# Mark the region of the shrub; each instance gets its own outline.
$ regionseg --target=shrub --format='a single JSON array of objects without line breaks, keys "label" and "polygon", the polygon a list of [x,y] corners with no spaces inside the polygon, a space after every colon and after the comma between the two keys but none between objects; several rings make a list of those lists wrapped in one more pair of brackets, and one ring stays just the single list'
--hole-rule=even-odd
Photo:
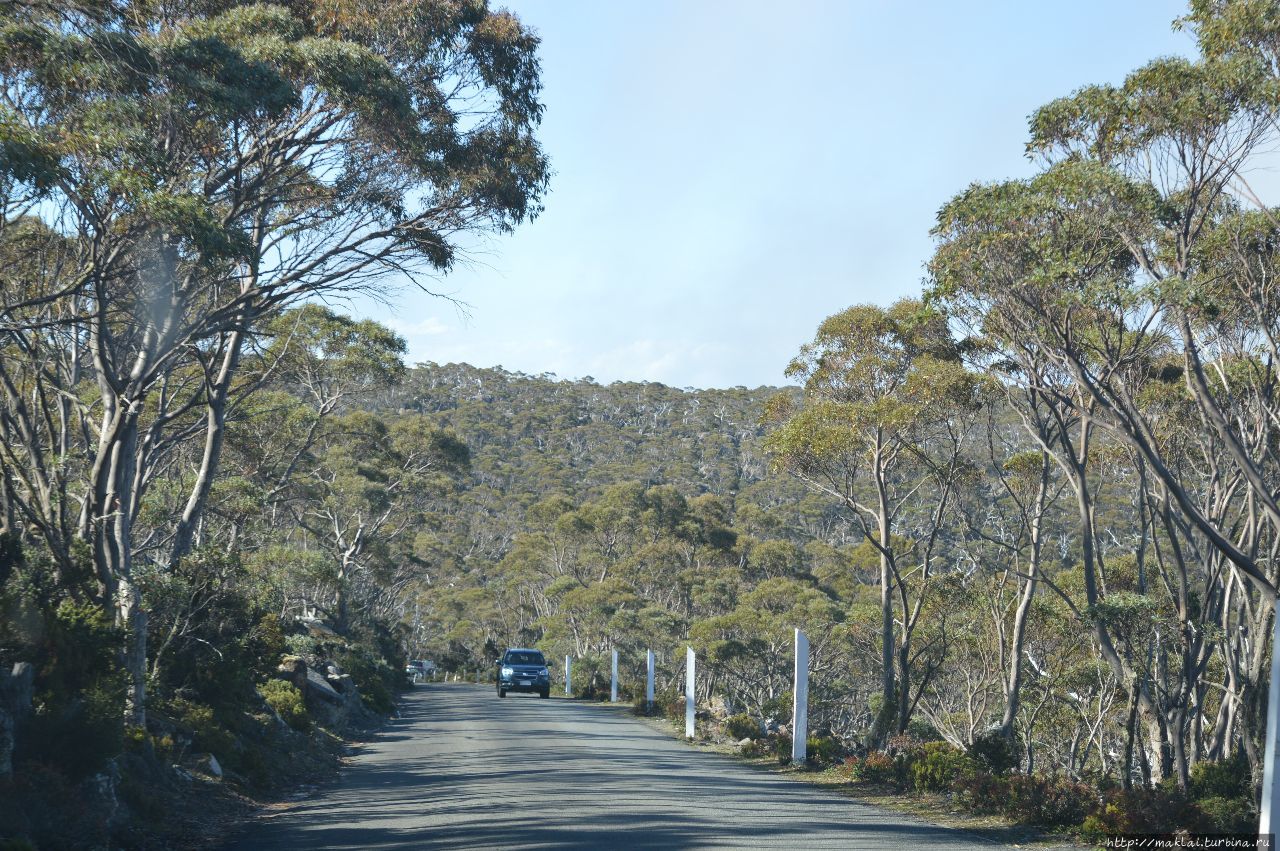
[{"label": "shrub", "polygon": [[748,715],[744,713],[730,716],[723,722],[724,733],[731,739],[738,740],[749,738],[753,739],[762,737],[760,724]]},{"label": "shrub", "polygon": [[211,707],[175,697],[166,707],[175,720],[191,731],[193,750],[213,753],[222,762],[227,763],[237,749],[238,744],[234,736],[216,717]]},{"label": "shrub", "polygon": [[0,835],[11,842],[13,847],[22,848],[23,841],[37,848],[74,848],[109,847],[104,814],[93,810],[76,785],[54,766],[28,762],[17,767],[13,778],[0,780]]},{"label": "shrub", "polygon": [[910,771],[912,786],[918,791],[931,791],[936,792],[950,790],[956,781],[976,773],[977,765],[971,757],[945,742],[930,742],[924,745],[920,753],[911,764]]},{"label": "shrub", "polygon": [[1087,837],[1094,838],[1115,834],[1168,833],[1179,828],[1199,832],[1206,826],[1203,814],[1180,790],[1164,788],[1134,788],[1129,790],[1114,790],[1106,795],[1101,807],[1085,820],[1084,831]]},{"label": "shrub", "polygon": [[340,654],[337,659],[338,664],[353,680],[360,692],[363,703],[372,711],[389,716],[394,710],[394,689],[403,677],[403,672],[392,668],[383,658],[375,658],[371,652],[363,648],[351,648]]},{"label": "shrub", "polygon": [[792,737],[787,734],[779,734],[773,738],[773,747],[774,753],[780,764],[786,765],[790,763],[792,756]]},{"label": "shrub", "polygon": [[292,684],[278,679],[272,679],[259,686],[258,691],[266,702],[291,728],[300,732],[308,732],[311,728],[311,721],[302,692]]},{"label": "shrub", "polygon": [[1203,815],[1207,831],[1217,833],[1247,833],[1256,829],[1258,815],[1254,809],[1250,800],[1239,798],[1210,797],[1198,801],[1196,805]]},{"label": "shrub", "polygon": [[806,742],[806,753],[809,761],[820,765],[827,765],[836,762],[843,754],[844,748],[840,740],[832,736],[814,736],[808,738]]},{"label": "shrub", "polygon": [[739,754],[746,758],[759,758],[765,756],[767,752],[765,743],[762,740],[754,739],[740,749]]},{"label": "shrub", "polygon": [[990,774],[1001,775],[1017,768],[1021,761],[1021,753],[1012,737],[1003,735],[999,730],[990,730],[974,738],[969,748],[969,756]]},{"label": "shrub", "polygon": [[896,781],[896,766],[894,758],[886,753],[877,751],[867,755],[857,767],[857,778],[868,783],[883,784],[888,784]]},{"label": "shrub", "polygon": [[995,775],[985,770],[979,769],[969,776],[957,778],[952,787],[960,804],[971,811],[979,813],[999,813],[1007,800],[1009,780],[1007,776]]},{"label": "shrub", "polygon": [[1097,792],[1088,785],[1065,778],[1015,774],[1009,776],[1007,784],[1007,796],[1002,811],[1017,823],[1030,825],[1049,826],[1078,825],[1098,804]]},{"label": "shrub", "polygon": [[1252,798],[1252,779],[1247,761],[1241,753],[1232,758],[1218,762],[1201,762],[1192,767],[1190,774],[1189,793],[1196,800],[1215,798],[1229,799],[1236,798]]}]

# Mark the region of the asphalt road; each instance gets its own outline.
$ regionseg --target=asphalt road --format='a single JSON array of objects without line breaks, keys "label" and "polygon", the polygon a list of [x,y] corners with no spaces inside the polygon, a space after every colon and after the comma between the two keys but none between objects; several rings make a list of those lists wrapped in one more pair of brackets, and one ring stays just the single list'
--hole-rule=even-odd
[{"label": "asphalt road", "polygon": [[232,847],[238,851],[269,849],[569,848],[984,849],[1002,848],[983,839],[883,810],[695,748],[664,735],[620,710],[518,694],[499,701],[492,689],[477,685],[421,685],[406,698],[400,717],[363,748],[335,784],[254,826]]}]

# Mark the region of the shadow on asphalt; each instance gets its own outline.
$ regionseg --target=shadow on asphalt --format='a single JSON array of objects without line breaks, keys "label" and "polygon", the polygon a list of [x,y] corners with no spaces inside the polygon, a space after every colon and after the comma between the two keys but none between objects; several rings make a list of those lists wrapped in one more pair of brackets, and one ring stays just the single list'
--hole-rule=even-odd
[{"label": "shadow on asphalt", "polygon": [[336,785],[250,831],[234,849],[363,849],[552,847],[563,848],[695,848],[699,847],[846,848],[957,847],[957,842],[985,847],[977,838],[865,807],[805,785],[747,770],[723,755],[700,753],[643,726],[626,715],[566,701],[486,699],[478,687],[424,687],[406,701],[398,718],[370,742]]}]

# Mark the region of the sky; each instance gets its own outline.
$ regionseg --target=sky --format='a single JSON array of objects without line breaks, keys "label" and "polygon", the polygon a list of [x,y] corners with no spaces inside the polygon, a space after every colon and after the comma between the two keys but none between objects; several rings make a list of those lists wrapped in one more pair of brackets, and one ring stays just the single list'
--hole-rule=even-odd
[{"label": "sky", "polygon": [[971,183],[1029,176],[1035,168],[1024,156],[1027,117],[1036,107],[1086,84],[1122,81],[1126,73],[1160,55],[1195,55],[1192,37],[1170,27],[1186,4],[1159,0],[1075,0],[1071,2],[834,2],[520,0],[506,5],[540,35],[546,113],[540,135],[555,171],[542,215],[509,235],[488,238],[471,248],[471,261],[434,285],[467,307],[402,288],[387,305],[361,300],[347,309],[390,325],[408,341],[409,362],[463,363],[570,379],[653,381],[677,387],[752,387],[787,383],[782,371],[825,317],[856,303],[888,304],[920,293],[933,244],[929,232],[938,208]]}]

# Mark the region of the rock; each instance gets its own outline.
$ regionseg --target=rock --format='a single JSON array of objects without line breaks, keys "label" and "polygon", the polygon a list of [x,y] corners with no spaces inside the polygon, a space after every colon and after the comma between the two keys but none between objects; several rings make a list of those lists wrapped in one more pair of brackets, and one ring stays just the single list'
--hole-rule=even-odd
[{"label": "rock", "polygon": [[277,668],[276,676],[290,683],[301,691],[305,692],[309,674],[308,666],[301,657],[293,656],[285,656]]},{"label": "rock", "polygon": [[763,724],[765,733],[775,733],[779,731],[779,726],[775,718],[769,718],[764,720]]},{"label": "rock", "polygon": [[210,753],[194,754],[192,758],[194,768],[201,773],[220,779],[223,777],[223,770],[215,756]]},{"label": "rock", "polygon": [[741,739],[737,743],[738,748],[744,748],[751,745],[754,740],[749,737]]},{"label": "rock", "polygon": [[121,777],[120,769],[114,759],[113,760],[108,762],[105,769],[84,781],[82,785],[83,799],[91,811],[105,814],[105,820],[108,825],[115,825],[127,819],[127,814],[119,799],[117,792]]},{"label": "rock", "polygon": [[314,697],[336,704],[340,704],[344,702],[343,698],[327,679],[314,670],[307,670],[306,675],[306,695],[308,699]]},{"label": "rock", "polygon": [[18,662],[13,665],[11,673],[0,670],[0,708],[5,709],[17,720],[23,717],[31,711],[35,669],[30,662]]},{"label": "rock", "polygon": [[330,678],[343,676],[344,674],[341,668],[332,662],[326,662],[324,667],[326,676]]},{"label": "rock", "polygon": [[303,618],[299,620],[307,629],[310,634],[315,638],[327,641],[333,641],[345,643],[339,634],[321,620],[317,618]]},{"label": "rock", "polygon": [[188,782],[194,781],[194,776],[180,765],[174,764],[172,768],[174,775],[179,779]]},{"label": "rock", "polygon": [[14,736],[14,722],[10,713],[5,708],[0,708],[0,779],[9,777],[12,773],[12,755],[15,743]]}]

